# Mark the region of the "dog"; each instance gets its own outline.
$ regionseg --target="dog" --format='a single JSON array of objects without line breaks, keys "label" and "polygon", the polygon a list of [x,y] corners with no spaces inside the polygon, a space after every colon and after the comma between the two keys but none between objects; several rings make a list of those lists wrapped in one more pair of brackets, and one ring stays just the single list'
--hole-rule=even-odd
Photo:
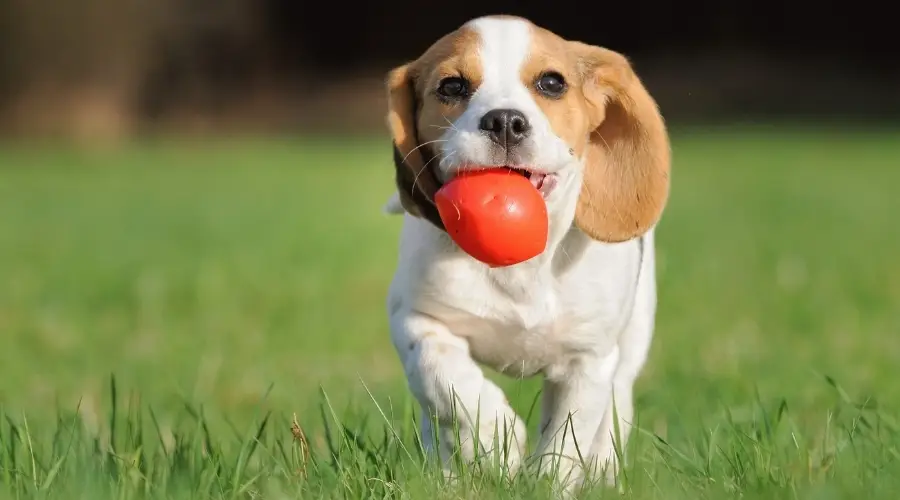
[{"label": "dog", "polygon": [[[432,44],[418,59],[391,70],[386,79],[388,98],[387,124],[393,140],[396,192],[384,208],[389,213],[403,215],[397,267],[388,291],[387,308],[392,341],[402,363],[410,390],[421,406],[421,438],[427,452],[440,458],[448,475],[453,454],[468,462],[498,452],[512,475],[525,463],[526,427],[498,386],[485,377],[479,364],[514,377],[544,376],[539,434],[533,457],[540,473],[552,473],[568,487],[585,481],[590,471],[601,471],[606,482],[615,483],[623,446],[633,425],[633,385],[645,362],[654,332],[656,301],[654,232],[669,197],[671,149],[667,129],[657,105],[624,56],[611,50],[563,38],[520,17],[487,16],[472,20]],[[543,195],[549,214],[549,239],[543,254],[514,266],[492,268],[463,253],[446,232],[433,199],[441,185],[464,170],[506,166],[527,178]]]}]

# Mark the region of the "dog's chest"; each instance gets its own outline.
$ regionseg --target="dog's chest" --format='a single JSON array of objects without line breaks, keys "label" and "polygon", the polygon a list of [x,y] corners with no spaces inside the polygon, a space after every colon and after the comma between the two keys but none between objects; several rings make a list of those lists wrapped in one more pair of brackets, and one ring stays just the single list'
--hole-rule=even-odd
[{"label": "dog's chest", "polygon": [[617,318],[616,306],[604,294],[604,289],[589,279],[554,276],[549,269],[525,266],[512,268],[488,270],[479,265],[454,267],[454,273],[441,273],[439,293],[432,305],[434,314],[444,322],[452,333],[468,340],[472,357],[482,363],[513,376],[527,376],[563,363],[587,349],[603,348],[603,344],[611,343]]}]

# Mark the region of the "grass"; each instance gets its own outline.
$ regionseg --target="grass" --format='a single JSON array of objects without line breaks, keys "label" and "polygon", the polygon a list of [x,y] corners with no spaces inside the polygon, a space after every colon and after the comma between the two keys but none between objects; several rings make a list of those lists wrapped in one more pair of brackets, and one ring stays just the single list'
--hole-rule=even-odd
[{"label": "grass", "polygon": [[[399,220],[379,213],[392,188],[387,141],[246,140],[204,143],[148,142],[114,150],[89,152],[68,147],[7,145],[0,150],[0,461],[0,498],[542,498],[548,486],[526,475],[510,483],[488,469],[467,470],[458,483],[448,484],[422,457],[415,436],[416,413],[388,338],[383,296],[394,267]],[[673,198],[658,233],[660,304],[656,341],[637,390],[638,424],[623,485],[626,498],[892,498],[900,488],[900,385],[895,383],[900,346],[900,234],[897,230],[900,134],[890,131],[841,132],[771,128],[676,132]],[[540,383],[495,377],[507,390],[514,406],[527,416]],[[613,490],[596,489],[591,497],[619,497]]]}]

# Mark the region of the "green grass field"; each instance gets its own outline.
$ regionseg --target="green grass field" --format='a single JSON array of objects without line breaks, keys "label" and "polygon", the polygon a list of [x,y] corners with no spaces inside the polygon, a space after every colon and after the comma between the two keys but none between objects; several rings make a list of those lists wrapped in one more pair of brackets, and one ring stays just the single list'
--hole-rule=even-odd
[{"label": "green grass field", "polygon": [[[226,140],[202,143],[150,142],[106,152],[6,144],[0,156],[0,498],[540,498],[548,486],[526,475],[510,483],[488,469],[468,469],[457,483],[448,484],[422,459],[414,435],[416,414],[388,336],[383,297],[394,268],[399,221],[380,212],[392,189],[389,144],[382,138],[352,142],[313,140]],[[896,382],[900,357],[900,197],[900,132],[806,131],[776,128],[676,132],[673,198],[658,232],[659,316],[651,358],[637,388],[638,421],[622,486],[628,498],[895,498],[900,488],[900,384]],[[528,416],[540,382],[499,379],[522,414]],[[306,439],[295,439],[290,426],[294,413]],[[595,489],[590,497],[620,497],[614,490]]]}]

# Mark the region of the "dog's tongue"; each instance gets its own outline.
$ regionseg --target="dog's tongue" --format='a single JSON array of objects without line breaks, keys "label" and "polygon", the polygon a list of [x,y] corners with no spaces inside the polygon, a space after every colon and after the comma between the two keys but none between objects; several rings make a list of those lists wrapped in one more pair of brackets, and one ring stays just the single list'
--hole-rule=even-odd
[{"label": "dog's tongue", "polygon": [[557,178],[554,176],[540,175],[536,183],[533,177],[532,179],[532,183],[539,192],[546,198],[553,190],[557,182]]},{"label": "dog's tongue", "polygon": [[540,190],[547,175],[538,173],[532,173],[529,179],[531,183],[536,189]]}]

